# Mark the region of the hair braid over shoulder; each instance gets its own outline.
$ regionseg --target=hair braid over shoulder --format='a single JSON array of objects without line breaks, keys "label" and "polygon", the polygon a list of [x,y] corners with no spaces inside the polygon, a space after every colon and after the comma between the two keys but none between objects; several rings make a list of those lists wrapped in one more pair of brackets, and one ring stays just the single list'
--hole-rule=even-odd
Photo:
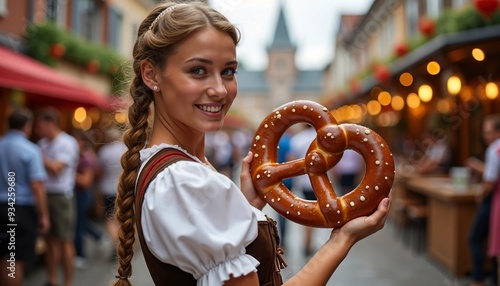
[{"label": "hair braid over shoulder", "polygon": [[134,194],[135,184],[141,164],[139,151],[144,147],[149,137],[148,130],[148,122],[151,111],[150,106],[154,99],[153,91],[144,83],[141,72],[141,63],[147,61],[160,70],[166,65],[168,57],[173,53],[180,42],[197,30],[209,26],[213,27],[228,34],[233,40],[236,45],[240,39],[239,31],[223,15],[200,2],[193,2],[186,5],[179,5],[164,12],[167,8],[177,4],[173,2],[166,2],[156,6],[140,25],[136,41],[133,50],[133,65],[134,77],[131,83],[130,92],[134,102],[129,108],[128,113],[130,128],[124,135],[124,142],[128,148],[121,160],[123,171],[119,181],[116,202],[116,218],[120,225],[118,234],[119,242],[117,247],[118,263],[118,274],[113,286],[131,286],[129,279],[132,273],[131,261],[133,257],[133,247],[135,240],[135,223],[134,205],[135,201]]},{"label": "hair braid over shoulder", "polygon": [[[127,286],[132,285],[128,280],[132,273],[131,261],[133,256],[133,250],[135,239],[134,189],[140,166],[140,160],[139,151],[143,148],[147,138],[148,120],[150,112],[150,105],[152,101],[152,95],[148,94],[146,90],[140,91],[143,88],[135,88],[135,84],[131,85],[131,95],[137,94],[134,98],[134,103],[129,109],[129,120],[132,127],[124,135],[124,142],[128,149],[121,158],[121,163],[123,170],[118,186],[118,194],[116,200],[116,218],[120,225],[118,234],[119,242],[117,247],[118,263],[118,279],[114,285],[117,286]],[[141,77],[135,77],[134,82],[138,81],[142,82]]]}]

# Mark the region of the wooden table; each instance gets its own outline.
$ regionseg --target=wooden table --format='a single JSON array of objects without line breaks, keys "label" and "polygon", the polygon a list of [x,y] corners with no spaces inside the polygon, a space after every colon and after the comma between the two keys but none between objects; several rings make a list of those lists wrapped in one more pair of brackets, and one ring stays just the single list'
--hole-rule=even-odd
[{"label": "wooden table", "polygon": [[426,231],[427,251],[429,255],[456,276],[464,276],[468,274],[471,268],[469,248],[467,242],[468,233],[476,210],[475,194],[476,190],[480,185],[475,184],[461,190],[457,190],[453,185],[450,178],[446,177],[421,177],[417,178],[410,178],[403,181],[403,186],[408,195],[417,195],[424,196],[427,202],[428,210],[427,227]]}]

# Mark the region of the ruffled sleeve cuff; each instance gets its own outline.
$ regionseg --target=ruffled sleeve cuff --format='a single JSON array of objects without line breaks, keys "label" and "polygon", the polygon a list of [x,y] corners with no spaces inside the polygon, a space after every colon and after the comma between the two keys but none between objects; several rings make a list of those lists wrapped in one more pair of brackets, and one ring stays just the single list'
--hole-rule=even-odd
[{"label": "ruffled sleeve cuff", "polygon": [[230,274],[234,277],[238,277],[250,274],[249,273],[257,271],[256,267],[259,265],[259,261],[253,257],[249,255],[244,253],[246,251],[242,248],[242,253],[235,258],[227,260],[224,262],[214,266],[207,271],[206,273],[199,277],[194,276],[197,281],[197,286],[204,286],[223,285],[225,281],[229,280]]}]

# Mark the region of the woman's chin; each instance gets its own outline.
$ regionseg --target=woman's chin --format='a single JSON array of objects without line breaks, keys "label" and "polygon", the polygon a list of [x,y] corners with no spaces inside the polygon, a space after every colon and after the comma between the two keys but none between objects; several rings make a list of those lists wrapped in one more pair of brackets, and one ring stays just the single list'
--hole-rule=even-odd
[{"label": "woman's chin", "polygon": [[220,121],[222,122],[215,123],[215,122],[211,124],[207,127],[206,132],[214,132],[218,131],[223,127],[224,123],[224,121]]}]

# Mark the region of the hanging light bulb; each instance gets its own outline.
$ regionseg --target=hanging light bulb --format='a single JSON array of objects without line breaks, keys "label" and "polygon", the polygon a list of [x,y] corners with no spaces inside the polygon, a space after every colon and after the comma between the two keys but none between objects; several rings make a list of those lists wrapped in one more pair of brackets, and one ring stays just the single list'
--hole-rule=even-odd
[{"label": "hanging light bulb", "polygon": [[475,60],[480,61],[484,61],[485,59],[485,55],[484,51],[478,48],[474,48],[472,51],[472,55]]},{"label": "hanging light bulb", "polygon": [[418,95],[421,101],[423,102],[427,102],[431,101],[433,96],[433,92],[432,87],[426,84],[422,84],[418,89]]},{"label": "hanging light bulb", "polygon": [[498,87],[494,82],[488,82],[485,86],[485,91],[486,97],[490,99],[494,99],[497,98],[499,92]]},{"label": "hanging light bulb", "polygon": [[427,68],[428,73],[432,75],[438,75],[441,69],[440,65],[436,61],[432,61],[428,63]]},{"label": "hanging light bulb", "polygon": [[87,117],[87,112],[85,108],[83,107],[78,107],[74,112],[74,120],[79,123],[80,123],[84,122]]},{"label": "hanging light bulb", "polygon": [[462,85],[461,79],[458,76],[454,75],[452,76],[450,76],[447,81],[447,88],[448,92],[452,95],[456,95],[461,91]]}]

